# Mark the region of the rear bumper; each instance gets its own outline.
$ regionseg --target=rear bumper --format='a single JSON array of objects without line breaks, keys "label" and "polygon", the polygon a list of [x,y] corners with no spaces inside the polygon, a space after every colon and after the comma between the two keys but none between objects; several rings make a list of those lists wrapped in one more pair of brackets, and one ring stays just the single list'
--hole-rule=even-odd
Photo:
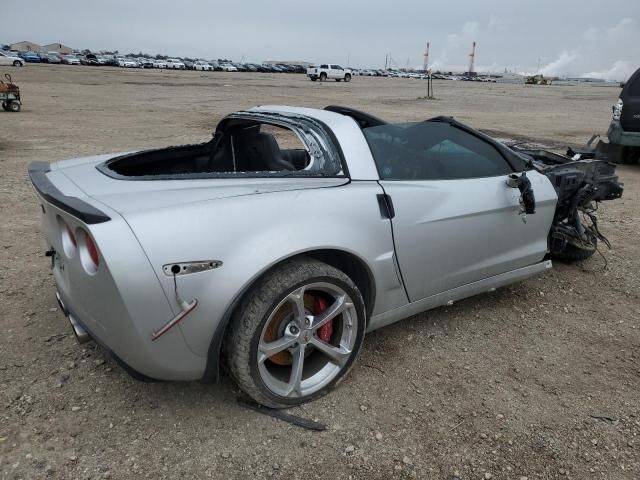
[{"label": "rear bumper", "polygon": [[133,378],[137,380],[151,382],[160,380],[145,375],[138,371],[115,354],[107,345],[100,341],[98,337],[93,336],[81,320],[77,316],[75,312],[72,312],[62,299],[58,291],[56,289],[56,298],[61,309],[66,318],[69,320],[73,333],[80,344],[93,340],[97,343],[112,356],[117,363]]},{"label": "rear bumper", "polygon": [[615,120],[612,120],[607,133],[608,138],[610,143],[615,144],[627,146],[640,146],[640,132],[631,132],[625,131],[619,121]]}]

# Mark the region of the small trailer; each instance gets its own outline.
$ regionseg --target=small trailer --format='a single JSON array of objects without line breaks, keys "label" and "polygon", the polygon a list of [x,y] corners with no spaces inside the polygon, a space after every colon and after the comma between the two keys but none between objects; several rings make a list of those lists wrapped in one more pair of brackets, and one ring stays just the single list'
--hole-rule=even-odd
[{"label": "small trailer", "polygon": [[0,80],[0,100],[2,103],[2,107],[5,111],[12,112],[19,112],[21,109],[21,99],[19,87],[12,82],[11,76],[9,74],[5,74],[5,78],[7,82]]}]

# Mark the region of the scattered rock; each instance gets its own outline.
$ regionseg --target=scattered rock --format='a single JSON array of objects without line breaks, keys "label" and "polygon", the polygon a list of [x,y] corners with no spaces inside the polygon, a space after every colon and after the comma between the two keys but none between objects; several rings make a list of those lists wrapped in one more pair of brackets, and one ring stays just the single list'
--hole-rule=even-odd
[{"label": "scattered rock", "polygon": [[413,464],[411,459],[409,457],[405,455],[402,460],[403,463],[407,465],[411,465]]},{"label": "scattered rock", "polygon": [[490,472],[486,472],[484,475],[484,479],[487,480],[489,480],[493,478],[493,476]]},{"label": "scattered rock", "polygon": [[345,448],[345,452],[346,454],[350,454],[354,453],[355,449],[356,448],[352,445],[350,445]]},{"label": "scattered rock", "polygon": [[376,440],[380,441],[384,438],[383,437],[382,433],[378,432],[375,435]]},{"label": "scattered rock", "polygon": [[227,452],[223,452],[221,455],[221,457],[226,459],[230,458],[230,454]]},{"label": "scattered rock", "polygon": [[364,412],[368,410],[368,407],[365,405],[360,405],[360,409],[363,413]]},{"label": "scattered rock", "polygon": [[72,412],[76,412],[82,409],[80,408],[82,407],[76,406],[72,406],[71,409]]}]

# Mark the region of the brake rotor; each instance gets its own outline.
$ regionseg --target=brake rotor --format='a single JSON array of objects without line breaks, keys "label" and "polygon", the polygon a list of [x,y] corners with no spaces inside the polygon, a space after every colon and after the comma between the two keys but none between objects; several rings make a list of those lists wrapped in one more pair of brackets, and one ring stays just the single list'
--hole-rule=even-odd
[{"label": "brake rotor", "polygon": [[[291,320],[292,314],[292,310],[290,306],[283,306],[276,313],[266,328],[263,339],[266,342],[272,342],[283,336],[287,325]],[[319,315],[328,307],[328,303],[324,296],[305,294],[304,299],[305,310],[314,315]],[[268,360],[277,365],[288,366],[292,364],[292,355],[288,350],[284,350],[270,357]],[[318,329],[317,334],[321,340],[328,342],[333,334],[333,319]],[[308,349],[309,353],[312,349]]]}]

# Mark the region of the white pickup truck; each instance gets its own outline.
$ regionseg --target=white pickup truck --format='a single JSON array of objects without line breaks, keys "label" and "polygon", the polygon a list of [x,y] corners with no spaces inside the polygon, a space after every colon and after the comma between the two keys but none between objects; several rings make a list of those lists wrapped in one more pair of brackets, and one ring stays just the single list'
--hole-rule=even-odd
[{"label": "white pickup truck", "polygon": [[319,80],[321,81],[325,81],[332,78],[338,82],[343,80],[346,82],[350,82],[352,77],[352,73],[350,69],[345,69],[338,65],[334,64],[322,64],[319,66],[312,66],[307,69],[307,76],[313,81]]}]

